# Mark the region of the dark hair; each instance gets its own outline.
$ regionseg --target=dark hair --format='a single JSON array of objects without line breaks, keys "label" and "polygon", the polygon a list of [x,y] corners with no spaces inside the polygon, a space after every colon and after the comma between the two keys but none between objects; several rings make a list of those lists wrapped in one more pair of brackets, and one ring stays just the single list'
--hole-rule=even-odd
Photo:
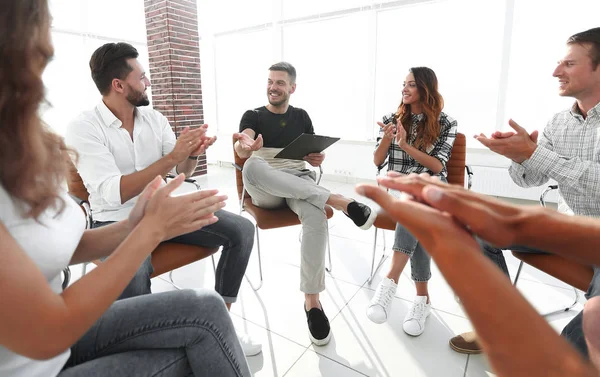
[{"label": "dark hair", "polygon": [[588,43],[591,47],[589,53],[594,69],[600,64],[600,27],[596,27],[573,35],[567,40],[567,44],[578,44],[585,47]]},{"label": "dark hair", "polygon": [[[435,72],[429,68],[425,67],[414,67],[409,70],[413,75],[419,92],[421,106],[424,116],[421,122],[423,126],[418,128],[414,146],[420,150],[424,151],[430,146],[434,144],[440,135],[439,117],[443,108],[444,104],[443,98],[438,91],[438,81]],[[401,103],[394,117],[399,120],[409,135],[410,134],[411,120],[411,106]]]},{"label": "dark hair", "polygon": [[118,43],[107,43],[100,47],[93,53],[89,63],[92,77],[98,89],[103,96],[109,93],[112,82],[114,78],[123,79],[134,69],[127,63],[128,59],[137,58],[139,54],[135,47],[127,43],[122,42]]},{"label": "dark hair", "polygon": [[268,69],[271,71],[280,71],[287,72],[290,79],[290,83],[295,83],[296,79],[296,70],[293,65],[287,62],[280,62],[275,64],[274,64]]},{"label": "dark hair", "polygon": [[44,85],[42,79],[42,72],[53,54],[53,48],[50,39],[50,18],[47,0],[12,0],[3,2],[0,18],[0,183],[7,193],[19,203],[27,216],[37,219],[42,212],[51,206],[62,211],[65,203],[59,196],[67,171],[68,151],[62,138],[53,133],[41,120],[39,114],[40,105],[44,100]]}]

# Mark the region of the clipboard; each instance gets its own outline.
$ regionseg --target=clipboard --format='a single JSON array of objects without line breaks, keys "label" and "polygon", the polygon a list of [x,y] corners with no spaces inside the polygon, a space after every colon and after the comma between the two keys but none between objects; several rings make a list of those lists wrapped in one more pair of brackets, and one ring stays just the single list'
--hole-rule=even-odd
[{"label": "clipboard", "polygon": [[331,145],[341,139],[338,137],[330,137],[326,136],[303,133],[294,140],[278,153],[274,158],[279,158],[295,160],[303,160],[305,156],[311,153],[320,153]]}]

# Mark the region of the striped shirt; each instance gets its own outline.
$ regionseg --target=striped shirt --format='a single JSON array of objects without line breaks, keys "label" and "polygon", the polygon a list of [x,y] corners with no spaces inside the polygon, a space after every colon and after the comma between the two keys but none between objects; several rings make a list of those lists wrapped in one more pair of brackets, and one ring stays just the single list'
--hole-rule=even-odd
[{"label": "striped shirt", "polygon": [[556,180],[559,187],[559,211],[563,213],[594,217],[600,217],[600,103],[588,111],[586,119],[582,116],[576,103],[572,108],[556,114],[548,123],[543,132],[539,137],[538,146],[530,158],[519,164],[513,162],[509,170],[511,177],[516,184],[522,187],[531,187],[543,185],[550,179]]},{"label": "striped shirt", "polygon": [[[446,164],[450,158],[453,145],[457,132],[457,121],[452,118],[443,112],[441,112],[439,120],[440,128],[440,134],[436,142],[427,148],[426,153],[436,158],[442,163],[443,167],[442,171],[438,175],[432,172],[417,161],[394,142],[392,142],[388,150],[388,170],[392,170],[402,174],[419,173],[427,172],[432,175],[447,177]],[[418,128],[422,126],[423,114],[412,114],[410,131],[407,135],[407,143],[413,146],[416,140]],[[381,128],[377,141],[376,149],[385,135]]]}]

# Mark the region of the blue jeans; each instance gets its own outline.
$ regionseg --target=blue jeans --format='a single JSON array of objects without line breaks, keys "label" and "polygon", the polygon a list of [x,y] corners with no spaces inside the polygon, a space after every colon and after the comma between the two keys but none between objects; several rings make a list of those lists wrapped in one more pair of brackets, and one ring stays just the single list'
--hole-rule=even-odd
[{"label": "blue jeans", "polygon": [[431,257],[425,250],[417,239],[405,228],[397,222],[395,232],[395,239],[393,247],[394,252],[401,252],[408,255],[410,257],[411,269],[411,276],[413,281],[418,282],[427,282],[431,277]]},{"label": "blue jeans", "polygon": [[230,317],[222,299],[216,292],[207,290],[182,290],[128,298],[115,302],[71,349],[71,354],[63,370],[58,377],[73,377],[78,376],[95,377],[108,376],[112,377],[139,376],[184,377],[215,376],[251,376],[249,369]]},{"label": "blue jeans", "polygon": [[[426,282],[430,280],[431,276],[431,257],[416,238],[405,228],[399,223],[397,222],[395,232],[395,239],[393,247],[394,252],[401,252],[408,255],[410,257],[411,269],[411,276],[413,281],[418,282]],[[446,177],[438,176],[442,182],[448,183]]]},{"label": "blue jeans", "polygon": [[[575,347],[584,357],[589,358],[587,346],[583,331],[583,311],[582,311],[570,321],[561,332],[561,335]],[[503,250],[495,247],[480,239],[477,239],[484,254],[506,274],[510,278],[505,260],[503,254]],[[600,295],[600,269],[594,266],[594,275],[592,280],[585,295],[586,298],[589,299]],[[518,245],[505,248],[509,250],[525,253],[550,254],[541,250]]]},{"label": "blue jeans", "polygon": [[[199,230],[173,238],[167,242],[213,248],[223,247],[216,271],[215,282],[215,289],[223,298],[226,303],[235,303],[241,285],[253,246],[254,238],[254,225],[248,220],[243,217],[224,210],[220,210],[214,213],[220,219],[215,223],[204,227]],[[120,298],[137,296],[151,293],[150,286],[150,276],[153,272],[150,256],[140,268]],[[104,226],[112,222],[94,222],[93,227]]]}]

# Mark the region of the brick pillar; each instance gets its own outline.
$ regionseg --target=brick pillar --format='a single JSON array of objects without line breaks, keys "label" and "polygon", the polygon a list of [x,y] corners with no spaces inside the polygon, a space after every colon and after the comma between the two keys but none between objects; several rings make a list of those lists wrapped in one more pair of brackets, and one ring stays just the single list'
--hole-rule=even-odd
[{"label": "brick pillar", "polygon": [[[196,0],[144,0],[148,47],[153,107],[167,117],[177,136],[185,126],[196,127],[204,124],[201,80],[197,12]],[[199,159],[198,167],[194,175],[201,175],[206,174],[206,155]]]}]

